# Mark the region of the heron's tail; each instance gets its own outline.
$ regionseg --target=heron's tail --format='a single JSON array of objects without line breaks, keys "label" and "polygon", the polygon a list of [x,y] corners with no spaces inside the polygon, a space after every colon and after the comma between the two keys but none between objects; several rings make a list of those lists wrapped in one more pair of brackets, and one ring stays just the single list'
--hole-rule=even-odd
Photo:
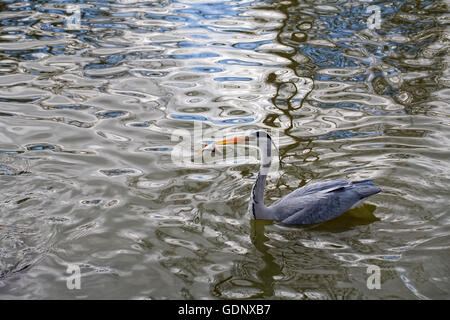
[{"label": "heron's tail", "polygon": [[364,180],[362,181],[356,181],[352,182],[353,187],[354,187],[358,194],[360,194],[361,198],[365,198],[375,194],[381,192],[382,190],[379,186],[375,185],[372,180]]}]

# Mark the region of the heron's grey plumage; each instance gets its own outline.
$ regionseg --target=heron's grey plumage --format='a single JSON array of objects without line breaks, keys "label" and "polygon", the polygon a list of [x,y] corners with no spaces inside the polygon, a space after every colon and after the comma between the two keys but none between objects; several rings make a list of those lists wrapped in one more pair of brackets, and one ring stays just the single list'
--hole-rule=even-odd
[{"label": "heron's grey plumage", "polygon": [[350,182],[345,180],[331,180],[313,183],[298,189],[278,200],[268,207],[264,206],[264,193],[267,174],[271,159],[271,138],[267,133],[259,131],[251,135],[258,139],[258,146],[260,147],[262,160],[259,174],[252,191],[251,200],[251,212],[254,219],[262,219],[275,220],[287,224],[292,224],[299,225],[312,224],[327,221],[340,215],[351,208],[360,201],[368,197],[381,191],[381,189],[370,180]]}]

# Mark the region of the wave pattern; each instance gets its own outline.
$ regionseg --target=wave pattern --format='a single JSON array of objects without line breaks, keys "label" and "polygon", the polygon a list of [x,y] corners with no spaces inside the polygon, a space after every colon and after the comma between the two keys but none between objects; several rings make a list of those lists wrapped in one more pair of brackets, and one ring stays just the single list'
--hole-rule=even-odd
[{"label": "wave pattern", "polygon": [[[405,298],[447,298],[450,288],[447,268],[449,231],[448,206],[450,125],[447,52],[448,48],[447,11],[445,1],[377,1],[381,15],[380,28],[370,29],[367,1],[214,1],[48,1],[16,2],[7,0],[0,3],[0,298],[174,299],[208,298],[231,299],[264,298],[302,299]],[[248,199],[258,165],[242,162],[189,166],[172,161],[177,148],[176,132],[192,133],[199,126],[207,133],[234,132],[262,128],[278,134],[281,167],[268,181],[266,200],[272,201],[309,182],[327,178],[374,179],[384,190],[362,207],[324,224],[303,228],[288,228],[261,221],[249,221]],[[71,263],[81,267],[81,291],[66,289],[67,268]],[[369,290],[366,285],[368,265],[381,267],[383,290]]]}]

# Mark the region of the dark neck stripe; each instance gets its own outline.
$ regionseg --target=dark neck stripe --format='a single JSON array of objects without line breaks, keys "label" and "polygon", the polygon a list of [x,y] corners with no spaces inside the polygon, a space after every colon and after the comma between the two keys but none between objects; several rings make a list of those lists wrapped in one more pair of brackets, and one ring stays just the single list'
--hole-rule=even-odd
[{"label": "dark neck stripe", "polygon": [[251,205],[252,210],[252,214],[254,219],[256,219],[255,208],[255,204],[253,200],[252,202],[252,207]]}]

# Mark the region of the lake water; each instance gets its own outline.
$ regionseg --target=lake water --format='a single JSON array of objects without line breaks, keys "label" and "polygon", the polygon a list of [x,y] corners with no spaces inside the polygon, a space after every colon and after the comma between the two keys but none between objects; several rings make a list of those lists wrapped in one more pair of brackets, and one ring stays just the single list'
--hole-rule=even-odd
[{"label": "lake water", "polygon": [[[445,1],[124,1],[1,1],[0,6],[0,299],[427,299],[450,298],[450,164],[450,119],[448,6]],[[194,162],[196,156],[183,156],[181,144],[200,130],[213,136],[263,129],[275,136],[281,165],[268,176],[266,195],[267,204],[310,182],[328,179],[373,179],[384,191],[368,199],[365,205],[328,222],[307,227],[286,227],[275,223],[249,220],[248,201],[258,168],[256,158]],[[80,271],[79,289],[70,289],[68,267]],[[371,270],[379,270],[380,288],[370,288]],[[201,144],[213,140],[204,135],[194,141]]]}]

